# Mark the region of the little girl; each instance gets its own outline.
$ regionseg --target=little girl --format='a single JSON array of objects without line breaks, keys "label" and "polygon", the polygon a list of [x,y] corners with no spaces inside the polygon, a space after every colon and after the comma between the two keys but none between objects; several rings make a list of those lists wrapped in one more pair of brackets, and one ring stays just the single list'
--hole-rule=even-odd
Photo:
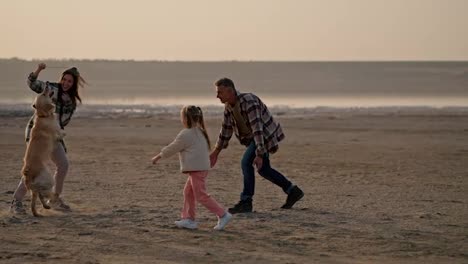
[{"label": "little girl", "polygon": [[159,154],[151,159],[154,165],[162,158],[166,158],[176,153],[179,153],[181,171],[189,175],[184,188],[184,203],[181,215],[181,220],[174,222],[179,228],[197,229],[197,222],[195,222],[195,216],[196,202],[199,202],[218,217],[218,222],[214,229],[217,230],[223,230],[225,226],[231,219],[232,215],[224,209],[206,192],[205,181],[210,167],[209,152],[211,147],[209,138],[205,128],[202,110],[196,106],[184,106],[181,111],[181,121],[185,128],[176,137],[174,141],[167,146],[163,148]]}]

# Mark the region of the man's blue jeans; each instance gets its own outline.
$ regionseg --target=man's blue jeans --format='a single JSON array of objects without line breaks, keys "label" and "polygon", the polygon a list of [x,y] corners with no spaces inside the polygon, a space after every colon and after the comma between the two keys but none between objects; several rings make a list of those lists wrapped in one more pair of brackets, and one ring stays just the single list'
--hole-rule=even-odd
[{"label": "man's blue jeans", "polygon": [[[255,150],[256,150],[255,142],[253,140],[246,150],[242,158],[241,164],[242,168],[243,176],[243,182],[244,186],[241,195],[240,199],[243,200],[252,199],[254,194],[255,186],[255,169],[253,163],[256,156]],[[263,164],[258,172],[261,176],[282,188],[282,189],[287,195],[292,187],[293,187],[291,182],[282,174],[271,167],[268,153],[265,153],[263,157]]]}]

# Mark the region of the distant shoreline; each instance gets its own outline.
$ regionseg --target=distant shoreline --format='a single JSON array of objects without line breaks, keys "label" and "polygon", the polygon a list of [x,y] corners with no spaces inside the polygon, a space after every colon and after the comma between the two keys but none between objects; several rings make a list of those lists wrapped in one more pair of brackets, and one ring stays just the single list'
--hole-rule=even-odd
[{"label": "distant shoreline", "polygon": [[[468,106],[463,106],[432,107],[428,106],[391,106],[369,107],[331,107],[325,106],[294,108],[286,106],[270,106],[270,110],[275,116],[282,117],[330,117],[367,116],[468,116]],[[79,106],[75,116],[85,118],[102,118],[109,117],[116,118],[120,117],[124,118],[133,117],[159,117],[178,118],[182,104],[178,105],[147,105],[143,104],[127,105],[105,104],[84,104]],[[0,117],[28,117],[32,115],[33,111],[30,104],[0,104]],[[219,117],[222,115],[223,105],[208,105],[203,107],[204,112],[206,117]]]},{"label": "distant shoreline", "polygon": [[[78,67],[88,84],[80,92],[85,107],[105,106],[102,110],[110,105],[130,107],[145,105],[138,111],[147,112],[149,106],[162,107],[177,105],[193,104],[201,106],[222,106],[216,96],[215,88],[213,82],[219,78],[226,77],[233,79],[238,91],[255,93],[267,106],[280,108],[285,113],[296,113],[298,109],[312,109],[322,107],[353,109],[417,107],[425,106],[434,108],[453,107],[468,107],[468,62],[406,62],[402,61],[382,62],[341,62],[337,61],[323,62],[286,62],[236,61],[202,62],[174,61],[94,60],[51,60],[46,62],[48,69],[41,73],[40,80],[56,81],[64,69],[73,66]],[[37,67],[37,62],[18,59],[0,60],[0,89],[2,93],[0,104],[30,104],[35,94],[26,85],[27,75]],[[285,106],[295,109],[285,111]]]}]

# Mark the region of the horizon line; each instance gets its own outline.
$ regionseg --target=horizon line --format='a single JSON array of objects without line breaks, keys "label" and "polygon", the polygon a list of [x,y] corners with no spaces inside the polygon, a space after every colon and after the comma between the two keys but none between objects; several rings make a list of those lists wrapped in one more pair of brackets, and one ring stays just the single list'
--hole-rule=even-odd
[{"label": "horizon line", "polygon": [[216,60],[169,60],[159,59],[161,60],[153,59],[144,60],[134,59],[117,59],[95,58],[92,59],[88,58],[35,58],[27,59],[19,57],[10,57],[8,58],[0,57],[0,60],[12,60],[29,62],[44,61],[79,61],[85,62],[89,61],[120,62],[171,62],[204,63],[212,63],[235,62],[243,63],[248,62],[264,62],[268,63],[273,62],[282,62],[286,63],[291,62],[297,63],[318,62],[383,62],[468,62],[468,58],[466,59],[446,60],[448,59],[422,59],[418,60],[398,59],[365,60],[238,60],[234,59]]}]

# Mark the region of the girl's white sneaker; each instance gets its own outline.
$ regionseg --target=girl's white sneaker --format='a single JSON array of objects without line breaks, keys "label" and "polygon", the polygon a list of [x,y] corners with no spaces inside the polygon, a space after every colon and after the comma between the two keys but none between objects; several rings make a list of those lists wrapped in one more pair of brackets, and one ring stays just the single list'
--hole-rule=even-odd
[{"label": "girl's white sneaker", "polygon": [[226,212],[223,217],[219,218],[218,219],[218,223],[214,228],[214,230],[218,230],[219,231],[224,229],[224,228],[232,218],[234,216],[228,212]]},{"label": "girl's white sneaker", "polygon": [[198,225],[197,222],[194,221],[190,219],[180,219],[182,220],[175,221],[176,226],[180,228],[193,229],[197,229]]}]

